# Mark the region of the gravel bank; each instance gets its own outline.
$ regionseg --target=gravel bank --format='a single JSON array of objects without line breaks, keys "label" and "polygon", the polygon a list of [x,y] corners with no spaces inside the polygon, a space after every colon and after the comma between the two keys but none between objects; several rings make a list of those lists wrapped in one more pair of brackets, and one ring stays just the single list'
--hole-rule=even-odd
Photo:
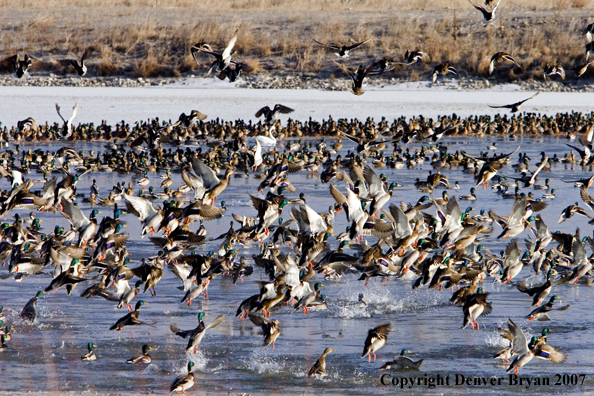
[{"label": "gravel bank", "polygon": [[[0,77],[0,86],[55,86],[78,87],[133,87],[164,86],[190,79],[203,78],[199,75],[190,74],[183,77],[169,78],[143,78],[107,77],[65,77],[52,74],[45,76],[31,76],[18,80],[10,76]],[[241,76],[235,87],[250,89],[310,89],[332,91],[339,91],[348,90],[350,83],[345,76],[324,78],[314,74],[284,75],[271,75],[260,74]],[[540,89],[549,92],[594,92],[594,84],[591,80],[563,81],[557,79],[544,81],[519,81],[513,82],[528,91]],[[446,78],[450,89],[467,90],[487,89],[507,82],[494,80],[463,78],[456,84],[456,78]],[[408,82],[408,80],[390,77],[388,73],[386,77],[374,77],[366,80],[364,86],[384,87],[401,83]],[[431,87],[431,80],[423,80],[418,83]],[[443,85],[445,81],[440,79],[436,84]]]}]

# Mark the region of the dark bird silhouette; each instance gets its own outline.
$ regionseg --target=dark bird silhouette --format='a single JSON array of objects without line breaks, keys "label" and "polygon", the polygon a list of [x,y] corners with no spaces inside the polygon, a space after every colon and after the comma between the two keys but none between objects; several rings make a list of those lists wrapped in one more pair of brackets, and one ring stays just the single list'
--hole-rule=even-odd
[{"label": "dark bird silhouette", "polygon": [[498,1],[491,11],[487,11],[486,9],[481,6],[478,6],[474,4],[469,0],[469,2],[475,9],[479,10],[483,14],[484,20],[484,21],[488,23],[489,22],[495,18],[495,13],[501,1],[501,0]]},{"label": "dark bird silhouette", "polygon": [[348,68],[344,65],[337,62],[333,62],[336,64],[346,73],[351,77],[352,81],[352,86],[350,90],[353,94],[359,96],[364,93],[362,86],[364,80],[371,71],[374,65],[372,65],[366,69],[362,65],[357,69],[352,68]]},{"label": "dark bird silhouette", "polygon": [[340,57],[348,57],[350,51],[368,42],[374,38],[373,36],[363,41],[349,46],[330,43],[323,43],[318,41],[314,39],[313,41],[320,45],[327,47],[335,51],[336,55]]},{"label": "dark bird silhouette", "polygon": [[492,56],[490,61],[489,70],[489,74],[490,76],[493,72],[495,64],[498,63],[505,61],[513,63],[516,66],[521,69],[521,67],[514,59],[511,55],[505,52],[498,52]]},{"label": "dark bird silhouette", "polygon": [[82,77],[83,76],[87,73],[87,66],[85,65],[85,61],[92,53],[94,49],[90,47],[86,49],[81,58],[80,63],[78,61],[74,60],[70,60],[69,63],[74,69],[78,75]]},{"label": "dark bird silhouette", "polygon": [[266,123],[271,124],[276,120],[278,114],[287,114],[291,113],[295,110],[281,104],[276,104],[272,110],[269,106],[265,106],[258,110],[258,112],[254,115],[259,118],[264,115]]},{"label": "dark bird silhouette", "polygon": [[507,108],[511,109],[510,113],[514,113],[518,111],[523,103],[535,97],[540,94],[541,90],[539,90],[539,91],[530,97],[521,101],[512,104],[500,106],[493,106],[489,105],[489,107],[494,108]]}]

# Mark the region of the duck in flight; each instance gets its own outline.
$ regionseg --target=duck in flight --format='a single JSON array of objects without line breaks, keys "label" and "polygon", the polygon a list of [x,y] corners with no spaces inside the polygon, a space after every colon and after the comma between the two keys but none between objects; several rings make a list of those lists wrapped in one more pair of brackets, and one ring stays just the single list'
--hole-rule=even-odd
[{"label": "duck in flight", "polygon": [[365,93],[363,92],[362,85],[364,80],[375,66],[373,63],[369,68],[365,68],[361,65],[358,69],[348,68],[343,64],[334,61],[334,63],[341,67],[341,69],[351,77],[352,81],[352,85],[350,91],[355,95],[359,96]]},{"label": "duck in flight", "polygon": [[491,11],[487,11],[484,7],[475,5],[469,0],[469,2],[475,9],[479,10],[483,14],[484,20],[487,23],[494,19],[496,10],[500,4],[501,0],[498,1]]},{"label": "duck in flight", "polygon": [[489,74],[490,76],[493,72],[495,64],[498,63],[505,61],[513,63],[516,66],[521,69],[521,67],[514,59],[511,55],[505,52],[498,52],[492,56],[490,61],[489,70]]},{"label": "duck in flight", "polygon": [[489,105],[489,107],[494,108],[507,108],[511,109],[510,113],[514,113],[518,111],[523,103],[535,97],[540,94],[542,90],[539,90],[539,91],[530,97],[521,101],[512,104],[500,106],[493,106]]},{"label": "duck in flight", "polygon": [[374,38],[373,36],[363,41],[349,46],[345,45],[341,45],[332,43],[323,43],[318,41],[314,39],[313,41],[320,45],[327,47],[335,51],[335,54],[340,57],[348,57],[350,51],[368,42]]},{"label": "duck in flight", "polygon": [[81,58],[80,63],[76,60],[70,60],[69,63],[74,69],[78,75],[82,77],[83,76],[87,73],[87,67],[85,64],[85,60],[92,54],[93,50],[94,49],[90,47],[85,50],[85,51]]}]

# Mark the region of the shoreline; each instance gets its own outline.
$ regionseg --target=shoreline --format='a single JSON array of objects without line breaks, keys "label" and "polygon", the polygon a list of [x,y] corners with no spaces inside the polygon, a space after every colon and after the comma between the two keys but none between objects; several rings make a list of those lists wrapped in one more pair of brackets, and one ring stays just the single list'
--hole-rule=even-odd
[{"label": "shoreline", "polygon": [[[124,87],[128,88],[141,87],[167,87],[202,81],[206,83],[214,82],[220,87],[251,89],[289,89],[300,90],[309,89],[327,91],[348,91],[351,83],[346,76],[338,75],[323,76],[309,73],[290,73],[243,75],[234,83],[219,80],[215,77],[203,78],[201,73],[194,73],[179,77],[136,78],[126,77],[83,77],[61,76],[52,73],[42,76],[31,76],[18,80],[10,76],[0,77],[0,87]],[[563,81],[557,78],[540,81],[541,80],[504,81],[500,79],[476,78],[463,78],[459,80],[454,78],[439,79],[434,85],[430,79],[414,81],[405,78],[393,77],[388,72],[383,76],[370,78],[365,80],[364,89],[390,87],[404,84],[415,85],[429,89],[433,87],[446,87],[453,90],[483,90],[514,85],[525,91],[537,90],[541,89],[545,92],[594,92],[594,82],[587,80]]]}]

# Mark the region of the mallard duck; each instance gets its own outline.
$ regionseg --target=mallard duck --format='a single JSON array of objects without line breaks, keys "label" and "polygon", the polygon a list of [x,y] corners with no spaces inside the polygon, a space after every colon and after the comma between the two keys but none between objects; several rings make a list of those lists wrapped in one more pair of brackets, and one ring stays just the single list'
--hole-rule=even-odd
[{"label": "mallard duck", "polygon": [[199,294],[205,293],[205,296],[207,295],[206,292],[207,293],[206,289],[210,281],[210,278],[208,278],[204,281],[198,286],[192,289],[187,291],[184,297],[182,298],[181,303],[183,303],[187,301],[188,307],[191,307],[192,300],[197,298],[201,295]]},{"label": "mallard duck", "polygon": [[230,39],[222,53],[217,53],[213,51],[208,44],[205,45],[202,43],[195,44],[191,49],[191,52],[194,59],[197,63],[195,56],[196,53],[205,53],[214,57],[215,59],[211,65],[205,77],[209,77],[212,72],[212,70],[216,67],[222,72],[226,70],[231,64],[238,65],[230,59],[235,52],[233,48],[237,40],[239,29],[236,29],[231,39]]},{"label": "mallard duck", "polygon": [[533,350],[534,356],[540,359],[547,360],[556,364],[560,364],[566,361],[567,356],[563,353],[559,351],[555,348],[551,346],[546,343],[546,333],[539,337],[534,344]]},{"label": "mallard duck", "polygon": [[97,347],[97,345],[96,345],[91,342],[90,341],[87,345],[88,349],[88,353],[84,354],[81,358],[81,360],[92,361],[96,360],[98,358],[97,357],[93,350],[93,347]]},{"label": "mallard duck", "polygon": [[109,329],[118,331],[122,330],[125,326],[140,325],[147,325],[152,326],[153,324],[146,323],[139,320],[140,307],[144,305],[149,305],[142,300],[137,302],[135,306],[135,310],[122,317]]},{"label": "mallard duck", "polygon": [[263,331],[264,339],[263,345],[266,349],[268,345],[272,344],[272,351],[275,347],[275,342],[281,334],[280,320],[276,319],[275,320],[271,320],[262,316],[249,313],[250,320],[256,325],[261,327]]},{"label": "mallard duck", "polygon": [[525,317],[530,321],[535,319],[539,321],[544,321],[551,320],[548,315],[548,312],[555,310],[562,311],[567,310],[570,306],[570,304],[558,308],[554,308],[554,302],[560,299],[560,297],[554,294],[550,299],[548,303],[541,306],[535,309],[528,315]]},{"label": "mallard duck", "polygon": [[329,48],[335,52],[336,56],[344,58],[349,56],[350,51],[368,42],[374,38],[373,36],[361,42],[350,45],[343,45],[331,43],[323,43],[313,39],[314,42],[325,47]]},{"label": "mallard duck", "polygon": [[144,198],[125,194],[124,197],[127,201],[127,207],[129,211],[137,216],[141,222],[143,227],[140,235],[143,236],[150,232],[152,237],[163,219],[163,211],[155,209],[151,202]]},{"label": "mallard duck", "polygon": [[475,192],[476,192],[474,187],[470,189],[470,195],[464,195],[459,197],[460,200],[468,200],[473,201],[477,199]]},{"label": "mallard duck", "polygon": [[142,187],[143,190],[149,183],[150,185],[150,180],[147,175],[148,175],[148,171],[144,171],[144,174],[142,178],[138,180],[137,185],[143,186]]},{"label": "mallard duck", "polygon": [[180,222],[184,222],[185,218],[189,218],[196,221],[210,220],[217,219],[223,217],[225,211],[224,209],[209,205],[206,205],[199,201],[195,201],[183,209],[179,217]]},{"label": "mallard duck", "polygon": [[391,330],[391,324],[384,324],[368,331],[368,335],[365,341],[363,353],[361,357],[368,356],[368,362],[372,361],[371,360],[371,355],[373,355],[374,362],[376,358],[375,352],[385,345],[387,341],[387,337]]},{"label": "mallard duck", "polygon": [[505,52],[496,52],[491,58],[489,65],[489,74],[490,76],[493,72],[495,64],[498,63],[505,61],[512,63],[516,66],[521,69],[521,67],[514,59],[511,55]]},{"label": "mallard duck", "polygon": [[406,349],[403,349],[399,355],[395,356],[394,360],[386,363],[380,367],[380,370],[414,370],[418,371],[423,363],[424,359],[421,359],[415,362],[410,358],[407,355],[412,353]]},{"label": "mallard duck", "polygon": [[74,69],[78,75],[82,77],[83,76],[87,73],[87,67],[85,64],[85,60],[91,55],[94,50],[91,46],[85,50],[80,60],[80,64],[77,60],[70,60],[69,63]]},{"label": "mallard duck", "polygon": [[145,363],[147,364],[152,362],[152,359],[148,352],[155,349],[151,347],[150,346],[146,344],[142,346],[142,355],[136,356],[126,361],[127,364],[132,364]]},{"label": "mallard duck", "polygon": [[555,282],[553,282],[551,278],[557,272],[553,269],[550,269],[547,273],[545,283],[536,287],[528,288],[525,281],[522,281],[517,284],[517,287],[520,292],[528,294],[529,296],[533,296],[533,302],[532,306],[540,306],[543,300],[547,298],[553,286],[561,284],[567,282],[567,280],[563,278]]},{"label": "mallard duck", "polygon": [[0,305],[0,320],[4,320],[5,318],[5,316],[3,312],[3,306]]},{"label": "mallard duck", "polygon": [[27,320],[31,322],[34,322],[36,318],[36,310],[35,310],[37,303],[38,298],[44,294],[46,293],[43,291],[38,291],[36,295],[36,296],[29,300],[21,312],[19,316],[23,319]]},{"label": "mallard duck", "polygon": [[0,352],[3,352],[8,349],[8,347],[6,343],[6,336],[4,335],[0,335]]},{"label": "mallard duck", "polygon": [[519,369],[530,362],[534,358],[533,348],[539,338],[533,336],[529,344],[522,329],[514,323],[511,319],[508,319],[508,324],[509,332],[503,331],[504,337],[510,340],[511,342],[509,357],[517,356],[507,370],[507,372],[514,370],[514,374],[517,374]]},{"label": "mallard duck", "polygon": [[445,76],[449,73],[453,74],[460,78],[460,77],[457,71],[454,67],[447,63],[442,63],[444,64],[440,64],[435,67],[432,76],[432,82],[435,84],[439,75]]},{"label": "mallard duck", "polygon": [[506,108],[510,109],[510,112],[513,113],[517,112],[520,108],[522,104],[531,99],[532,99],[541,93],[541,89],[539,91],[530,97],[521,101],[512,104],[500,106],[493,106],[489,105],[489,107],[494,108]]},{"label": "mallard duck", "polygon": [[330,348],[326,348],[325,350],[316,362],[311,368],[308,373],[308,377],[310,377],[314,375],[318,375],[322,376],[327,374],[326,371],[326,357],[329,353],[336,352],[335,350]]},{"label": "mallard duck", "polygon": [[[140,289],[140,287],[143,283],[141,280],[137,281],[134,288],[131,288],[127,287],[127,291],[124,291],[121,295],[119,303],[117,307],[119,309],[121,309],[125,304],[129,312],[130,312],[134,310],[133,309],[130,305],[130,301],[139,293]],[[125,284],[127,285],[127,280]]]},{"label": "mallard duck", "polygon": [[255,115],[256,118],[263,116],[265,117],[265,122],[268,124],[273,124],[276,120],[279,114],[288,114],[293,112],[295,110],[281,104],[276,104],[272,110],[269,106],[265,106],[258,110],[258,111]]},{"label": "mallard duck", "polygon": [[491,11],[487,11],[486,9],[481,6],[476,5],[474,4],[469,0],[469,3],[477,10],[481,12],[484,18],[484,22],[487,23],[494,19],[496,10],[501,0],[498,0],[497,4],[493,7]]},{"label": "mallard duck", "polygon": [[473,330],[476,323],[476,329],[479,330],[479,325],[476,319],[480,316],[482,316],[490,314],[492,310],[492,303],[485,301],[490,293],[483,293],[482,288],[478,288],[477,293],[468,296],[465,303],[463,307],[464,319],[463,329],[467,327],[469,323]]},{"label": "mallard duck", "polygon": [[195,364],[190,361],[187,366],[188,374],[179,376],[175,379],[170,387],[170,392],[175,392],[178,394],[182,393],[186,394],[185,390],[189,389],[193,386],[195,382],[195,378],[192,372],[192,368]]},{"label": "mallard duck", "polygon": [[170,328],[173,333],[183,338],[188,338],[188,342],[186,348],[186,352],[193,350],[194,354],[198,350],[198,346],[205,334],[206,330],[217,327],[224,319],[224,315],[220,315],[212,322],[206,327],[203,321],[203,317],[209,315],[203,312],[199,312],[198,317],[199,325],[194,329],[181,331],[176,324],[171,324]]},{"label": "mallard duck", "polygon": [[365,68],[361,65],[358,69],[348,68],[343,64],[333,61],[337,65],[347,74],[348,74],[352,81],[350,92],[357,96],[364,94],[362,86],[364,80],[373,69],[374,65]]},{"label": "mallard duck", "polygon": [[537,184],[533,185],[533,188],[537,190],[548,190],[550,187],[550,179],[548,178],[545,179],[545,184]]},{"label": "mallard duck", "polygon": [[321,292],[319,287],[325,287],[324,285],[318,282],[314,284],[314,291],[311,293],[302,297],[299,301],[295,304],[294,309],[296,311],[302,308],[303,308],[304,312],[304,314],[308,314],[308,308],[307,306],[315,301],[319,296]]},{"label": "mallard duck", "polygon": [[547,193],[543,194],[542,198],[545,199],[555,199],[556,197],[556,189],[552,189],[550,193]]},{"label": "mallard duck", "polygon": [[559,224],[562,223],[573,216],[574,214],[578,214],[586,217],[592,220],[592,216],[587,213],[583,208],[579,207],[578,202],[574,202],[576,203],[572,205],[570,205],[564,209],[563,210],[558,221]]}]

